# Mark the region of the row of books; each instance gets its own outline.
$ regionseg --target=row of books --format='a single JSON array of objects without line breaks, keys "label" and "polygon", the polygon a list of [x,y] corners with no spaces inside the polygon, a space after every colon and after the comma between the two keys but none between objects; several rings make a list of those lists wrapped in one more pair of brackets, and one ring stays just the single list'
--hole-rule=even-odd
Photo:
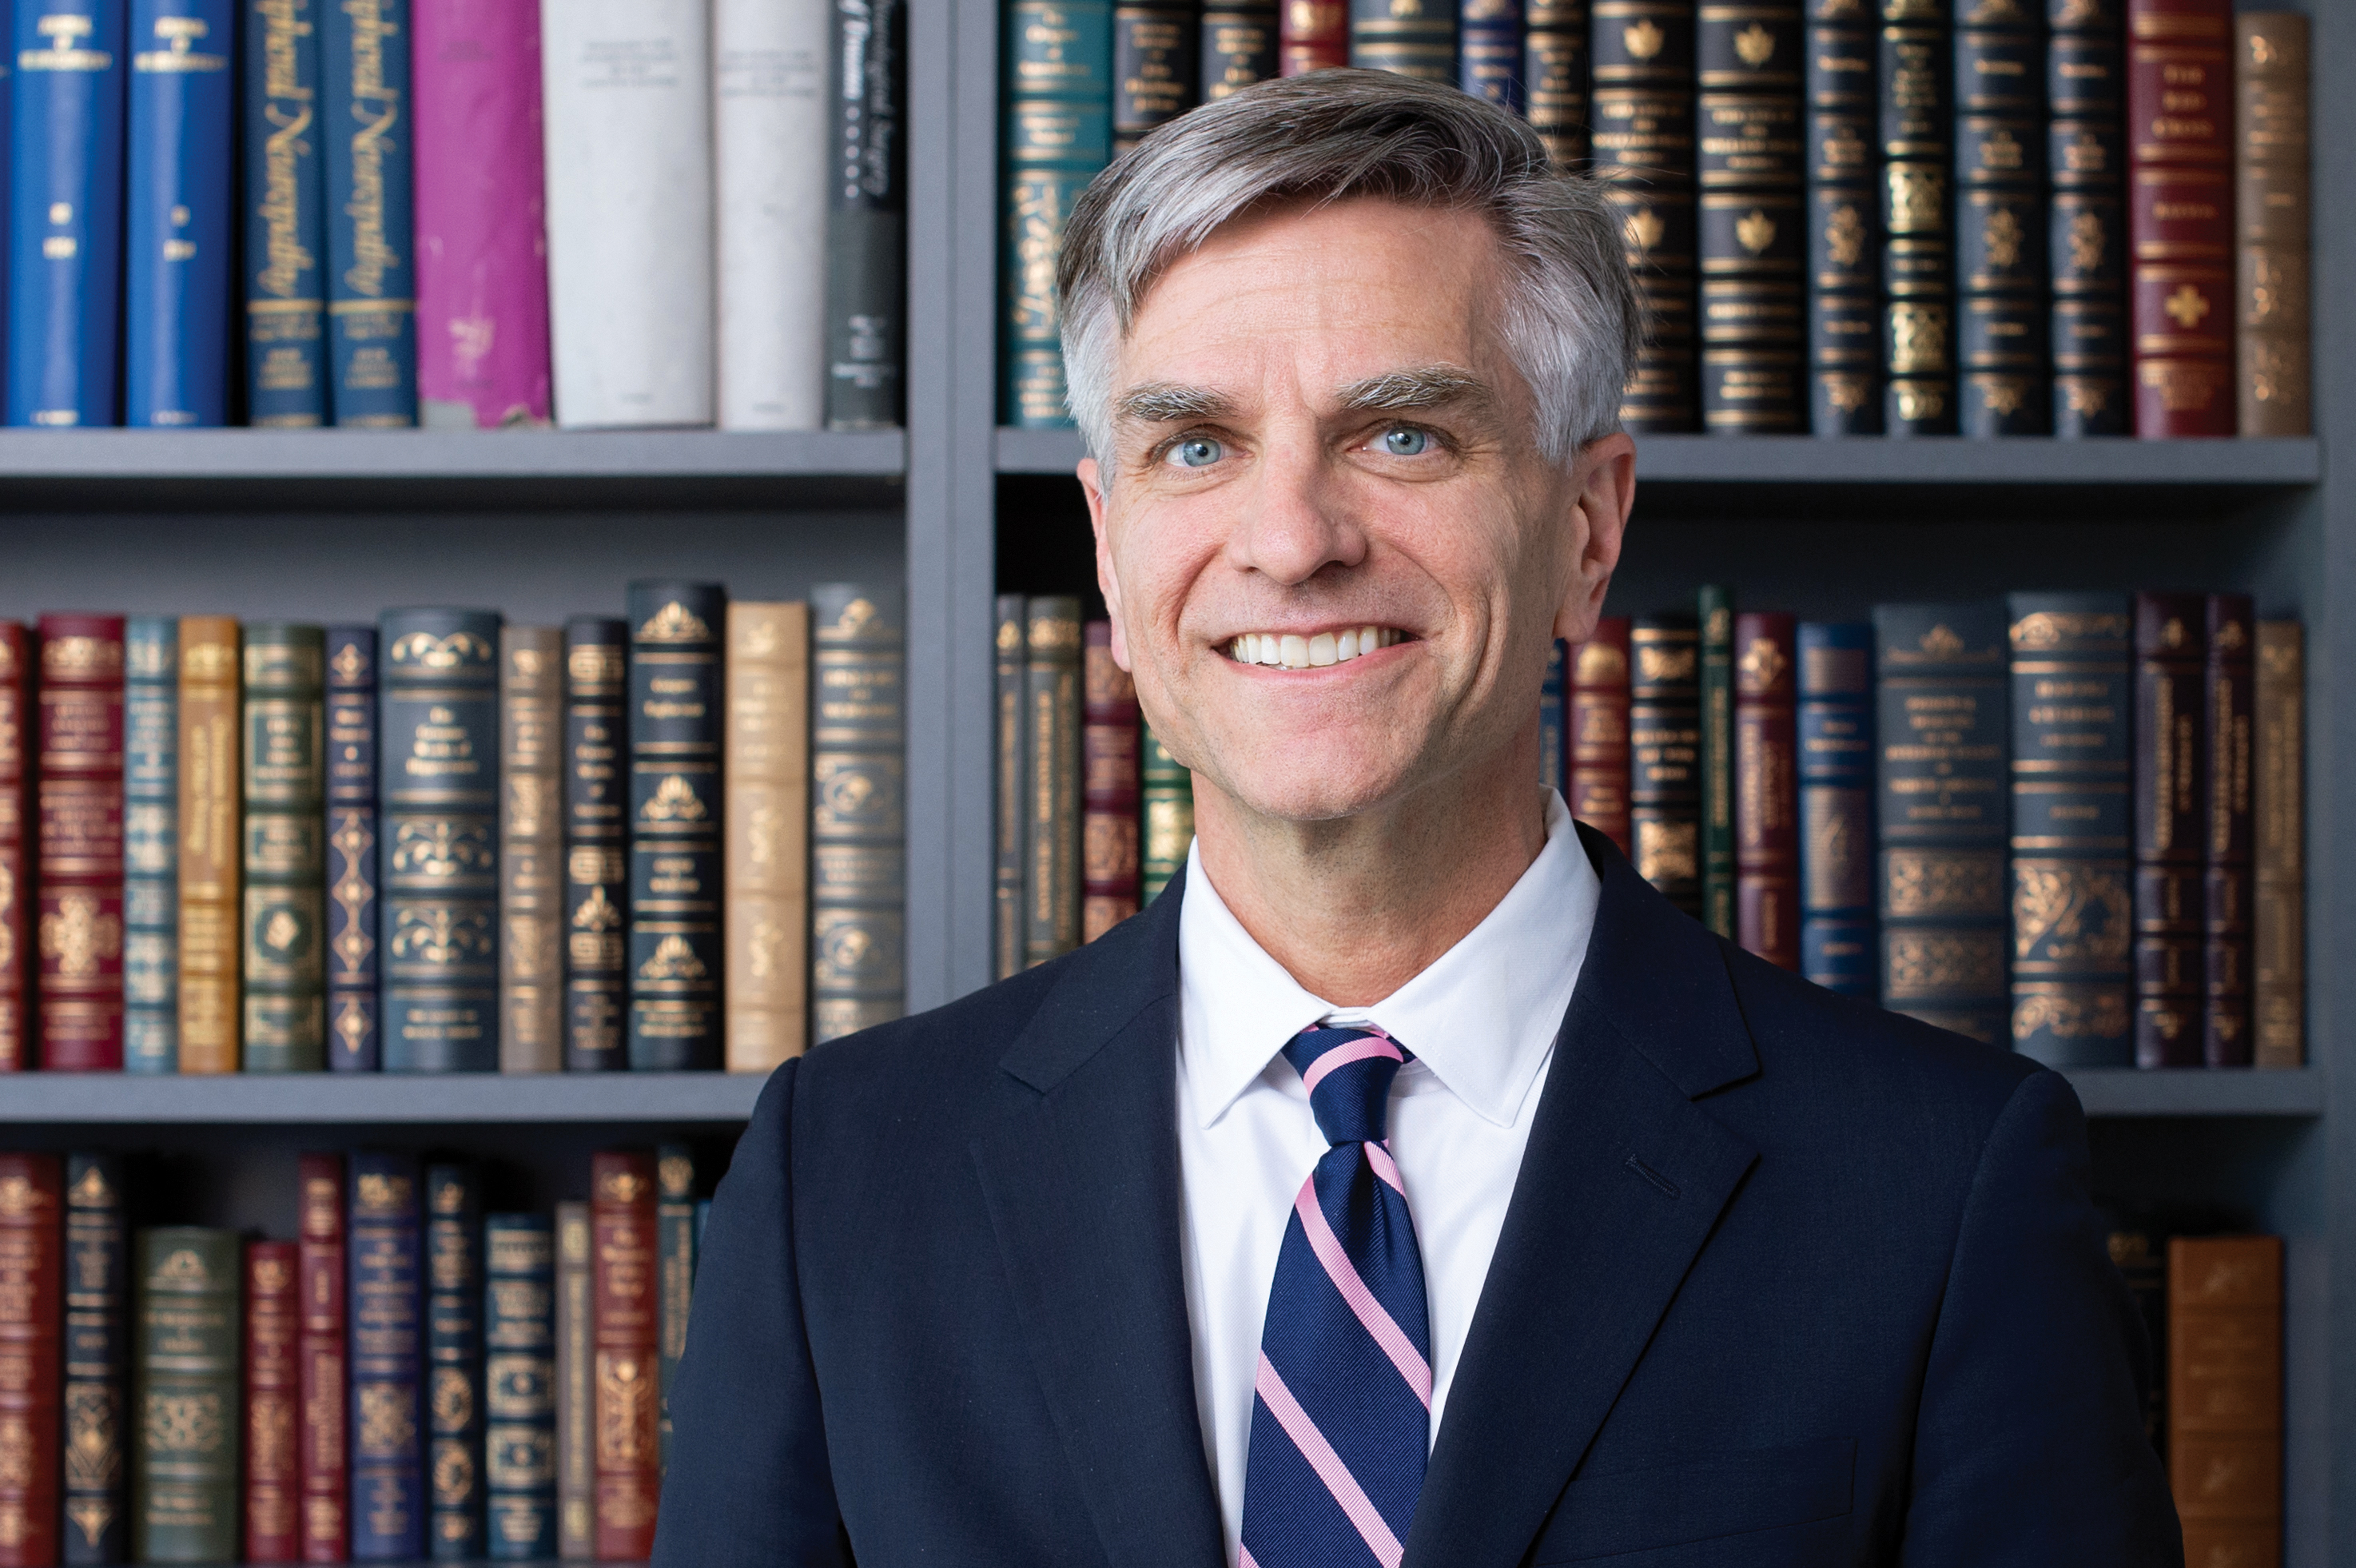
[{"label": "row of books", "polygon": [[767,1070],[806,1046],[898,1016],[903,1001],[905,619],[899,593],[843,584],[814,587],[809,603],[730,602],[721,584],[653,581],[630,585],[627,619],[576,616],[562,628],[504,625],[496,611],[393,609],[374,628],[239,622],[225,617],[43,616],[37,634],[0,622],[0,1067],[129,1072]]},{"label": "row of books", "polygon": [[894,0],[591,0],[485,6],[452,0],[55,0],[16,7],[11,76],[0,79],[0,123],[7,125],[5,422],[17,425],[305,426],[719,425],[734,429],[877,428],[899,423],[903,298],[903,6]]},{"label": "row of books", "polygon": [[650,1555],[669,1425],[667,1397],[683,1346],[704,1212],[689,1149],[669,1145],[594,1155],[589,1198],[543,1213],[484,1213],[482,1173],[470,1164],[382,1151],[301,1155],[296,1181],[297,1240],[254,1240],[230,1230],[131,1224],[142,1196],[113,1154],[0,1153],[0,1563],[14,1568],[132,1563],[261,1563],[552,1559],[641,1560]]},{"label": "row of books", "polygon": [[1064,227],[1080,190],[1110,156],[1184,112],[1267,77],[1347,63],[1452,83],[1526,113],[1559,165],[1600,177],[1618,213],[1645,310],[1645,342],[1621,411],[1630,430],[1841,435],[2299,435],[2309,433],[2308,20],[2297,12],[2233,14],[2225,0],[1014,0],[1005,51],[1004,417],[1024,426],[1067,424],[1053,276]]}]

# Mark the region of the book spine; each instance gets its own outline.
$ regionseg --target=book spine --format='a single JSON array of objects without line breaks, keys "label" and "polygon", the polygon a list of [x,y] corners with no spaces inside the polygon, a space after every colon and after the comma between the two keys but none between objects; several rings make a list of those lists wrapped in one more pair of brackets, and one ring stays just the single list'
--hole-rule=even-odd
[{"label": "book spine", "polygon": [[568,1071],[617,1070],[627,1067],[622,1026],[627,997],[626,734],[625,705],[628,626],[621,620],[579,616],[567,623],[564,804],[566,1004],[563,1065]]},{"label": "book spine", "polygon": [[1591,637],[1570,657],[1566,800],[1572,815],[1612,839],[1623,854],[1632,854],[1630,651],[1632,625],[1626,618],[1601,617]]},{"label": "book spine", "polygon": [[141,1563],[233,1563],[240,1544],[238,1477],[241,1377],[241,1241],[235,1231],[171,1226],[137,1232],[136,1438],[133,1441],[132,1559]]},{"label": "book spine", "polygon": [[77,1153],[66,1157],[64,1195],[64,1331],[62,1371],[64,1525],[58,1561],[70,1565],[118,1563],[124,1561],[128,1527],[127,1461],[123,1450],[129,1400],[129,1240],[120,1161],[112,1154]]},{"label": "book spine", "polygon": [[2040,16],[2019,0],[1982,0],[1959,17],[1955,39],[1956,280],[1961,432],[1975,437],[2051,434],[2046,164],[2041,143],[2047,119],[2045,52]]},{"label": "book spine", "polygon": [[117,423],[117,339],[122,268],[127,19],[127,0],[56,0],[51,5],[18,6],[11,25],[13,72],[5,392],[6,424],[20,426],[112,425]]},{"label": "book spine", "polygon": [[2012,1048],[2053,1067],[2133,1065],[2132,990],[2132,606],[2123,594],[2017,594],[2010,596]]},{"label": "book spine", "polygon": [[1279,20],[1277,5],[1258,0],[1204,0],[1198,50],[1199,66],[1198,102],[1215,102],[1249,85],[1279,75]]},{"label": "book spine", "polygon": [[749,0],[714,0],[712,18],[717,417],[722,429],[817,429],[823,424],[826,378],[824,238],[830,168],[827,161],[830,9],[817,5],[777,6]]},{"label": "book spine", "polygon": [[338,427],[405,428],[417,423],[412,177],[412,15],[407,0],[340,0],[322,8],[323,145],[326,189],[330,408]]},{"label": "book spine", "polygon": [[300,1415],[296,1471],[301,1500],[299,1519],[301,1561],[310,1563],[341,1563],[348,1559],[350,1519],[348,1359],[346,1187],[343,1158],[331,1153],[299,1155],[297,1185],[300,1337],[298,1345]]},{"label": "book spine", "polygon": [[426,425],[486,429],[546,424],[552,415],[541,110],[540,20],[537,5],[482,6],[461,0],[422,0],[414,8],[414,179],[419,421]]},{"label": "book spine", "polygon": [[809,783],[809,613],[805,604],[737,601],[728,605],[723,783],[726,825],[723,846],[725,1068],[731,1071],[766,1073],[806,1048],[808,1007]]},{"label": "book spine", "polygon": [[243,1067],[246,1071],[318,1071],[326,1067],[325,977],[324,632],[319,627],[254,623],[244,631]]},{"label": "book spine", "polygon": [[2252,990],[2254,1065],[2264,1068],[2299,1067],[2305,1061],[2304,802],[2304,646],[2302,627],[2294,621],[2261,621],[2256,628],[2255,731],[2252,762],[2252,843],[2254,907],[2252,913]]},{"label": "book spine", "polygon": [[178,628],[171,618],[138,617],[126,621],[124,816],[124,1065],[127,1072],[166,1073],[177,1072],[177,893]]},{"label": "book spine", "polygon": [[500,1069],[507,1072],[552,1072],[562,1069],[563,974],[560,928],[563,870],[562,789],[563,634],[559,628],[507,627],[501,630],[500,749],[503,783],[499,797],[500,859]]},{"label": "book spine", "polygon": [[424,1400],[429,1436],[426,1474],[430,1479],[431,1503],[428,1533],[431,1555],[436,1561],[464,1561],[483,1556],[485,1533],[484,1442],[483,1240],[478,1181],[471,1166],[438,1162],[425,1171],[426,1341],[428,1380]]},{"label": "book spine", "polygon": [[1700,192],[1700,403],[1705,429],[1745,435],[1804,430],[1807,405],[1803,364],[1807,322],[1804,281],[1806,245],[1802,83],[1805,46],[1800,5],[1704,1],[1697,10],[1697,171]]},{"label": "book spine", "polygon": [[1280,74],[1289,77],[1324,68],[1348,65],[1350,7],[1346,0],[1282,0],[1279,30]]},{"label": "book spine", "polygon": [[722,648],[727,599],[721,585],[659,581],[631,584],[627,604],[634,638],[629,663],[630,827],[628,1066],[634,1070],[719,1069],[723,1065],[722,833],[725,806],[722,778],[724,692]]},{"label": "book spine", "polygon": [[1804,75],[1809,314],[1809,428],[1818,435],[1879,434],[1882,428],[1881,284],[1877,38],[1874,15],[1864,0],[1811,0],[1807,12],[1807,51]]},{"label": "book spine", "polygon": [[2130,292],[2136,403],[2135,433],[2145,439],[2232,435],[2235,432],[2234,362],[2232,17],[2226,0],[2128,0],[2127,128],[2132,155],[2129,226],[2134,249]]},{"label": "book spine", "polygon": [[2201,1059],[2201,999],[2206,983],[2202,950],[2204,843],[2202,810],[2207,799],[2204,675],[2205,603],[2199,596],[2139,594],[2136,597],[2136,707],[2132,781],[2134,789],[2136,1059],[2139,1067],[2198,1066]]},{"label": "book spine", "polygon": [[1149,727],[1141,731],[1141,895],[1149,905],[1185,865],[1194,834],[1194,810],[1191,771],[1176,760]]},{"label": "book spine", "polygon": [[905,137],[903,118],[906,10],[901,0],[835,0],[830,50],[831,169],[841,172],[830,189],[827,226],[826,306],[826,419],[830,429],[875,429],[897,426],[901,419],[905,216]]},{"label": "book spine", "polygon": [[1151,130],[1184,113],[1198,101],[1202,29],[1199,0],[1123,0],[1112,12],[1113,68],[1110,115],[1114,154],[1126,152]]},{"label": "book spine", "polygon": [[39,912],[39,1051],[41,1065],[54,1070],[119,1070],[123,1065],[123,617],[46,615],[40,621],[37,906]]},{"label": "book spine", "polygon": [[2053,434],[2066,437],[2127,435],[2132,426],[2125,308],[2127,244],[2123,195],[2127,166],[2121,20],[2115,0],[2049,0],[2047,168],[2051,188],[2049,247]]},{"label": "book spine", "polygon": [[653,1159],[641,1152],[600,1152],[593,1156],[591,1204],[595,1481],[594,1552],[602,1561],[642,1561],[651,1554],[658,1496],[658,1392],[659,1335],[656,1176]]},{"label": "book spine", "polygon": [[2234,16],[2236,75],[2236,256],[2238,433],[2248,436],[2302,436],[2312,431],[2310,368],[2308,20],[2301,12],[2240,13]]},{"label": "book spine", "polygon": [[1736,643],[1732,592],[1719,585],[1704,585],[1698,599],[1701,719],[1699,760],[1701,797],[1700,816],[1702,903],[1704,923],[1714,932],[1731,940],[1735,936],[1735,875],[1733,666]]},{"label": "book spine", "polygon": [[1701,718],[1698,626],[1690,615],[1640,618],[1631,625],[1628,725],[1630,829],[1636,870],[1675,905],[1698,918],[1700,915]]},{"label": "book spine", "polygon": [[1110,623],[1094,620],[1084,627],[1082,767],[1083,807],[1081,862],[1083,887],[1082,942],[1091,941],[1138,911],[1141,900],[1139,828],[1141,723],[1133,680],[1112,658]]},{"label": "book spine", "polygon": [[1033,967],[1077,946],[1080,933],[1079,875],[1080,803],[1079,797],[1081,621],[1077,599],[1053,596],[1031,599],[1027,607],[1025,739],[1029,749],[1024,767],[1026,790],[1025,965]]},{"label": "book spine", "polygon": [[595,1417],[594,1339],[593,1224],[588,1202],[561,1202],[555,1208],[554,1394],[554,1444],[558,1556],[575,1562],[595,1558]]},{"label": "book spine", "polygon": [[1544,789],[1566,794],[1569,787],[1567,739],[1564,726],[1566,718],[1569,650],[1562,639],[1555,639],[1549,646],[1548,660],[1539,698],[1539,757],[1540,783]]},{"label": "book spine", "polygon": [[297,1414],[300,1387],[297,1243],[257,1240],[246,1244],[243,1326],[244,1417],[242,1560],[251,1563],[289,1563],[298,1561]]},{"label": "book spine", "polygon": [[[548,285],[555,417],[565,427],[704,425],[713,418],[713,217],[708,0],[574,0],[541,7]],[[633,61],[659,59],[669,62],[659,76],[641,78]]]},{"label": "book spine", "polygon": [[2254,1041],[2251,1018],[2253,768],[2254,740],[2254,610],[2250,596],[2239,594],[2208,595],[2204,723],[2209,752],[2202,811],[2204,980],[2202,1060],[2209,1067],[2249,1067],[2253,1063]]},{"label": "book spine", "polygon": [[1458,0],[1421,0],[1411,12],[1387,0],[1350,0],[1348,62],[1353,67],[1385,70],[1453,86],[1458,83]]},{"label": "book spine", "polygon": [[666,1472],[671,1453],[672,1425],[669,1402],[685,1346],[697,1256],[695,1172],[691,1152],[683,1144],[665,1144],[657,1153],[657,1234],[659,1315],[659,1372],[658,1465]]},{"label": "book spine", "polygon": [[325,331],[326,190],[321,152],[325,138],[319,0],[249,0],[244,36],[243,124],[245,260],[246,404],[248,424],[260,427],[316,427],[327,423],[328,413]]},{"label": "book spine", "polygon": [[1874,609],[1879,847],[1880,994],[1883,1006],[1994,1046],[2007,1037],[2008,1011],[2007,878],[2008,633],[2001,602],[1879,606]]},{"label": "book spine", "polygon": [[1585,168],[1589,156],[1590,73],[1589,69],[1590,16],[1587,0],[1524,0],[1522,6],[1521,102],[1519,106],[1543,143],[1553,167],[1568,172]]},{"label": "book spine", "polygon": [[538,1214],[494,1214],[485,1219],[485,1476],[487,1515],[487,1555],[495,1561],[544,1560],[556,1555],[554,1241],[550,1219]]},{"label": "book spine", "polygon": [[226,423],[230,263],[232,72],[236,15],[233,0],[131,0],[124,306],[124,424],[135,426],[217,426]]},{"label": "book spine", "polygon": [[1627,261],[1634,274],[1643,319],[1643,344],[1620,411],[1623,426],[1637,434],[1685,432],[1695,428],[1697,409],[1694,339],[1696,309],[1695,131],[1693,99],[1696,19],[1693,0],[1597,0],[1591,7],[1590,38],[1592,173],[1606,184],[1605,196],[1620,212]]},{"label": "book spine", "polygon": [[2146,1436],[2165,1465],[2167,1435],[2167,1405],[2168,1237],[2154,1224],[2141,1222],[2141,1215],[2115,1220],[2122,1227],[2107,1232],[2107,1251],[2145,1327],[2149,1348],[2150,1375],[2144,1380],[2142,1406]]},{"label": "book spine", "polygon": [[1069,427],[1060,342],[1061,316],[1055,274],[1066,223],[1081,191],[1111,156],[1114,55],[1112,12],[1106,0],[1016,0],[1007,8],[1004,77],[1006,170],[1001,252],[1002,415],[1008,423],[1026,428]]},{"label": "book spine", "polygon": [[851,585],[822,585],[811,588],[813,682],[811,746],[811,982],[813,1044],[901,1017],[905,997],[905,605],[901,592]]},{"label": "book spine", "polygon": [[1735,937],[1744,949],[1788,971],[1800,969],[1799,846],[1794,622],[1790,616],[1746,613],[1736,620],[1734,739]]},{"label": "book spine", "polygon": [[1869,623],[1803,623],[1796,628],[1799,826],[1800,971],[1810,982],[1843,994],[1874,999],[1879,993],[1875,915],[1873,629]]},{"label": "book spine", "polygon": [[179,1070],[183,1073],[223,1073],[240,1070],[242,852],[241,632],[238,621],[226,617],[188,617],[180,623],[178,831],[178,990]]},{"label": "book spine", "polygon": [[994,669],[995,702],[993,978],[1006,980],[1024,967],[1024,848],[1025,844],[1024,741],[1025,683],[1024,598],[1019,595],[1001,595],[995,600]]},{"label": "book spine", "polygon": [[387,1071],[495,1071],[498,1067],[498,804],[500,796],[498,741],[498,615],[490,612],[424,608],[388,612],[380,620],[380,780],[384,953],[380,1021],[382,1067]]},{"label": "book spine", "polygon": [[2283,1489],[2283,1244],[2271,1236],[2176,1237],[2169,1241],[2168,1429],[2167,1460],[2188,1563],[2282,1562]]},{"label": "book spine", "polygon": [[1881,23],[1877,49],[1878,116],[1882,168],[1884,428],[1895,435],[1955,434],[1953,208],[1951,179],[1953,90],[1949,0],[1880,0]]},{"label": "book spine", "polygon": [[419,1167],[413,1155],[363,1150],[350,1159],[348,1297],[350,1322],[349,1405],[352,1560],[406,1562],[426,1555],[428,1500],[425,1483],[424,1410],[420,1392],[424,1345]]},{"label": "book spine", "polygon": [[1459,23],[1458,53],[1458,84],[1462,90],[1518,113],[1524,111],[1523,56],[1523,9],[1521,0],[1462,0]]},{"label": "book spine", "polygon": [[58,1155],[43,1153],[0,1153],[0,1563],[10,1568],[43,1568],[57,1561],[60,1498],[62,1326],[67,1269],[63,1173]]},{"label": "book spine", "polygon": [[327,1020],[327,1065],[330,1070],[372,1072],[381,1069],[380,1021],[380,912],[377,635],[373,627],[330,627],[326,635],[327,808],[325,988]]},{"label": "book spine", "polygon": [[36,1065],[30,1048],[27,972],[29,891],[32,886],[26,832],[27,760],[27,682],[31,669],[30,640],[22,623],[0,620],[0,1072],[24,1070]]}]

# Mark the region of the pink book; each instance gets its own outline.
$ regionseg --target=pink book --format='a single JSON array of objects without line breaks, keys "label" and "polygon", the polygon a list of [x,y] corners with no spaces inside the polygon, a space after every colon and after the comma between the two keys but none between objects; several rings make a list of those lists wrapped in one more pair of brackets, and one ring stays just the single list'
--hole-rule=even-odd
[{"label": "pink book", "polygon": [[551,371],[544,212],[539,0],[416,0],[413,11],[415,233],[421,424],[488,428],[548,422],[551,415]]}]

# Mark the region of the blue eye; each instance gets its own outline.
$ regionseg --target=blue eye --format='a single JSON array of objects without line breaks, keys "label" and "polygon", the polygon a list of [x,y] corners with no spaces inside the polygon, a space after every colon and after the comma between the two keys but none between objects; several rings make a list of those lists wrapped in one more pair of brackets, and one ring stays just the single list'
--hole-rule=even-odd
[{"label": "blue eye", "polygon": [[1410,456],[1421,455],[1430,447],[1430,437],[1428,432],[1409,427],[1395,427],[1386,433],[1383,439],[1386,451],[1393,456]]},{"label": "blue eye", "polygon": [[1207,437],[1197,436],[1183,439],[1172,450],[1172,456],[1179,466],[1193,467],[1207,467],[1216,462],[1225,455],[1221,443]]}]

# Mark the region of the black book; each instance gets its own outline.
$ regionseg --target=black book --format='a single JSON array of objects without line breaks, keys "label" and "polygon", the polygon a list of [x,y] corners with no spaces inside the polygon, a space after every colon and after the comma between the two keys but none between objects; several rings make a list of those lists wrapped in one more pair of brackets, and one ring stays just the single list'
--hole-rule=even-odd
[{"label": "black book", "polygon": [[2051,186],[2049,242],[2052,430],[2061,436],[2125,435],[2131,433],[2125,309],[2126,233],[2123,195],[2126,166],[2123,47],[2119,11],[2113,0],[2051,0],[2046,55],[2047,165]]},{"label": "black book", "polygon": [[1199,102],[1212,102],[1279,73],[1279,14],[1275,0],[1206,0],[1202,8],[1199,44]]},{"label": "black book", "polygon": [[901,421],[905,207],[903,34],[906,9],[900,0],[835,0],[830,48],[832,182],[827,227],[827,339],[826,419],[832,430],[895,427]]},{"label": "black book", "polygon": [[628,761],[625,701],[629,626],[620,619],[576,616],[565,627],[564,901],[566,1001],[563,1066],[568,1072],[626,1069],[623,1019],[627,1002],[627,856]]},{"label": "black book", "polygon": [[1589,160],[1589,7],[1586,0],[1527,0],[1523,11],[1522,74],[1525,113],[1557,169],[1583,170]]},{"label": "black book", "polygon": [[327,1065],[332,1071],[378,1071],[381,1066],[379,1026],[380,924],[377,630],[372,627],[340,626],[327,628],[326,670],[327,757],[326,774],[327,920],[325,967],[327,1016]]},{"label": "black book", "polygon": [[2045,188],[2045,53],[2040,17],[2022,0],[1971,0],[1955,34],[1958,344],[1961,376],[1960,426],[1965,435],[1987,436],[2050,434]]},{"label": "black book", "polygon": [[1201,7],[1198,0],[1125,0],[1112,10],[1114,59],[1112,118],[1115,154],[1128,151],[1147,134],[1194,106],[1200,88]]},{"label": "black book", "polygon": [[63,1515],[59,1562],[71,1565],[120,1563],[127,1560],[128,1459],[123,1447],[129,1411],[129,1240],[121,1163],[112,1154],[74,1153],[66,1157],[63,1377]]},{"label": "black book", "polygon": [[428,1475],[431,1497],[428,1549],[437,1562],[478,1559],[485,1553],[484,1420],[482,1238],[478,1180],[471,1165],[436,1163],[426,1167],[427,1385],[424,1402],[429,1430]]},{"label": "black book", "polygon": [[1954,252],[1951,179],[1953,55],[1947,0],[1880,0],[1881,23],[1877,49],[1878,116],[1882,170],[1884,424],[1890,435],[1953,434],[1957,429],[1955,403]]},{"label": "black book", "polygon": [[718,1069],[723,1066],[721,900],[722,756],[723,701],[721,646],[727,601],[722,585],[656,581],[631,584],[627,599],[633,641],[629,664],[630,858],[628,1066],[634,1070]]},{"label": "black book", "polygon": [[1798,4],[1711,3],[1697,7],[1697,174],[1700,191],[1700,402],[1704,426],[1716,433],[1793,432],[1804,428],[1805,310],[1803,277],[1805,251],[1802,89],[1805,39]]},{"label": "black book", "polygon": [[1817,435],[1869,435],[1882,431],[1881,281],[1876,32],[1867,0],[1814,0],[1808,16],[1805,77],[1809,405],[1810,428]]},{"label": "black book", "polygon": [[1636,869],[1679,908],[1700,917],[1701,718],[1699,628],[1696,616],[1680,613],[1636,618],[1631,631],[1630,786],[1631,825]]},{"label": "black book", "polygon": [[1696,16],[1692,0],[1594,0],[1590,24],[1592,172],[1606,183],[1606,196],[1622,212],[1628,263],[1634,271],[1643,315],[1644,345],[1620,411],[1624,426],[1636,433],[1679,433],[1695,427],[1697,412],[1693,95]]}]

